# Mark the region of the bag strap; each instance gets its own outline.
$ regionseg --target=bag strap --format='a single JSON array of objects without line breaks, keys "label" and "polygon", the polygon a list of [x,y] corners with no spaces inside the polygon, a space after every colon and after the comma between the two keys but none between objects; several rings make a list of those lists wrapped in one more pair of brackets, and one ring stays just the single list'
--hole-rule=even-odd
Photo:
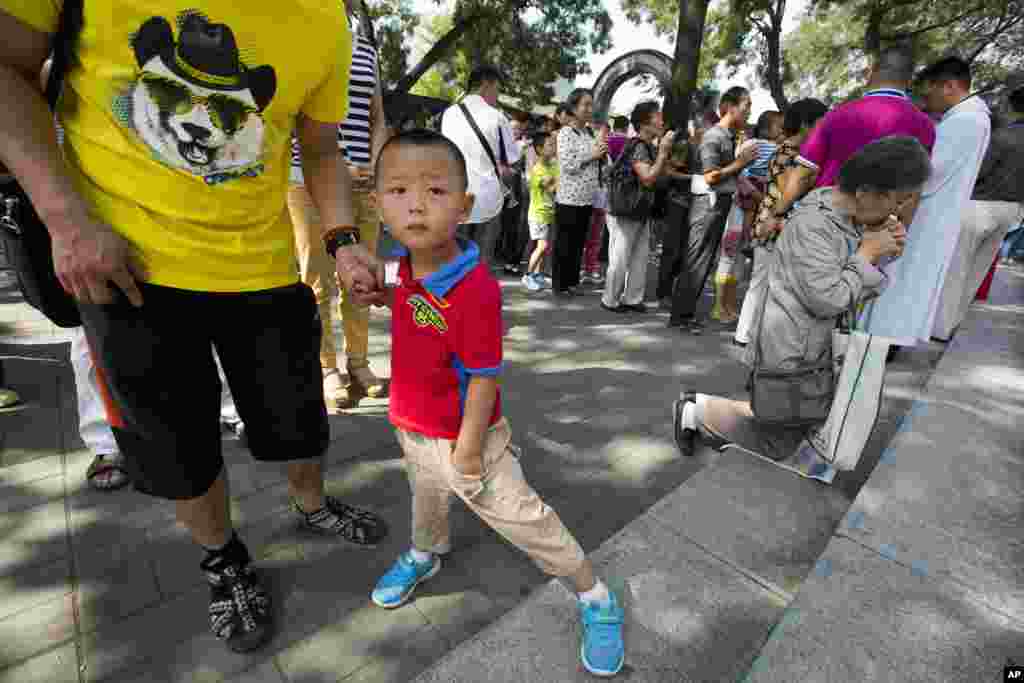
[{"label": "bag strap", "polygon": [[765,291],[762,299],[757,322],[753,364],[752,370],[755,375],[761,368],[762,360],[762,351],[761,342],[765,313],[768,300],[771,294],[771,279],[774,273],[778,258],[777,248],[769,252],[772,261],[769,265],[765,281]]},{"label": "bag strap", "polygon": [[[464,103],[459,103],[459,107],[484,148],[494,168],[495,173],[500,183],[501,179],[501,175],[498,164],[492,149],[482,132]],[[501,131],[499,125],[499,142],[501,142]],[[502,152],[504,147],[502,143]]]},{"label": "bag strap", "polygon": [[64,0],[57,31],[52,40],[52,49],[53,53],[50,72],[45,91],[46,98],[51,110],[55,110],[57,102],[61,94],[64,78],[70,66],[70,60],[83,24],[83,6],[84,0]]}]

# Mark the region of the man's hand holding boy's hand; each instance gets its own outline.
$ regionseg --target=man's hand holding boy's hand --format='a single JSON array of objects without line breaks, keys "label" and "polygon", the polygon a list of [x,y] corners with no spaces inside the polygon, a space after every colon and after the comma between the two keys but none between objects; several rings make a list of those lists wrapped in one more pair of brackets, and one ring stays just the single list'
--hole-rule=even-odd
[{"label": "man's hand holding boy's hand", "polygon": [[336,269],[339,282],[344,289],[351,294],[355,303],[360,306],[376,305],[386,306],[390,297],[384,286],[383,264],[361,244],[356,244],[338,248],[336,256]]}]

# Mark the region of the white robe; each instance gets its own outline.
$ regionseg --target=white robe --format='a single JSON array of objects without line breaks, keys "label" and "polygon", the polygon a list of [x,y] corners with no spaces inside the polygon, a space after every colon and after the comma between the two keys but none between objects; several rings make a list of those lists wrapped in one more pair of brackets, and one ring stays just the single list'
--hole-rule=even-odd
[{"label": "white robe", "polygon": [[893,345],[913,346],[930,340],[948,268],[958,243],[962,215],[970,198],[989,142],[991,126],[988,106],[977,96],[969,98],[947,111],[938,126],[932,157],[932,173],[923,190],[922,199],[908,232],[908,237],[903,256],[884,267],[890,284],[880,297],[867,308],[862,323],[866,331],[889,339]]}]

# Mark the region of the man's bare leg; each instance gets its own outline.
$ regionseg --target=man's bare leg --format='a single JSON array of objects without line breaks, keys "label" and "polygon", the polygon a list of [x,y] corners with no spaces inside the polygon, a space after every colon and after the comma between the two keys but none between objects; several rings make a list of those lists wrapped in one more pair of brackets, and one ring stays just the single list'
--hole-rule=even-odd
[{"label": "man's bare leg", "polygon": [[207,492],[196,498],[176,501],[176,513],[178,521],[188,528],[194,540],[206,549],[217,549],[223,547],[230,540],[233,528],[228,499],[228,490],[226,471],[223,467],[216,480]]}]

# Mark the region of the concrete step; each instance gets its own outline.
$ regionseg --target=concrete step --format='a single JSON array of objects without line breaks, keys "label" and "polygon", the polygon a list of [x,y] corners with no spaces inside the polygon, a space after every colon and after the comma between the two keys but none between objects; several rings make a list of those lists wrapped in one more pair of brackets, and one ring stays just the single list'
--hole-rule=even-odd
[{"label": "concrete step", "polygon": [[959,331],[928,385],[927,393],[917,401],[880,464],[855,501],[812,573],[751,669],[749,683],[805,681],[998,681],[1008,663],[1024,664],[1024,512],[1024,398],[1024,275],[1002,270],[990,300],[1004,303],[976,307]]},{"label": "concrete step", "polygon": [[[921,409],[878,437],[898,436],[876,470],[876,458],[845,482],[858,484],[853,511],[843,486],[828,487],[798,477],[769,462],[729,450],[603,544],[593,556],[599,575],[609,578],[627,605],[627,663],[622,678],[638,681],[790,681],[994,680],[1007,659],[1024,658],[1024,633],[1019,626],[1022,581],[1020,527],[1024,485],[1019,430],[1024,405],[1024,331],[1017,306],[987,306],[973,312],[917,405],[942,405],[943,411],[931,415]],[[416,683],[467,681],[591,681],[577,663],[580,632],[572,592],[559,580],[551,580],[505,616],[451,652],[416,679]],[[891,520],[901,519],[902,546],[875,528],[864,510],[878,512],[887,497],[895,501],[875,523],[892,532]],[[1001,300],[1024,301],[1015,281],[1004,281]],[[971,424],[970,413],[986,414],[988,421]],[[966,460],[961,444],[979,445]],[[865,539],[851,537],[851,524]]]}]

